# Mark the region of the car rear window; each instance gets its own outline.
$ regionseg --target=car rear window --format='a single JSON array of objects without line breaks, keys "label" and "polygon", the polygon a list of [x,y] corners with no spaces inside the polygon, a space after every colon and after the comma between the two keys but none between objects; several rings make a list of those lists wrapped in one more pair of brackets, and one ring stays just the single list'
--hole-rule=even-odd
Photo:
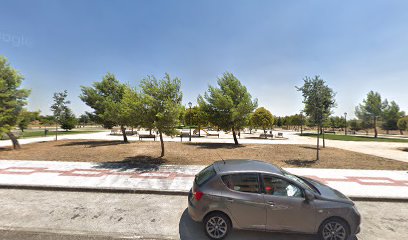
[{"label": "car rear window", "polygon": [[258,174],[250,173],[243,173],[241,174],[236,174],[226,175],[222,176],[222,179],[225,184],[229,189],[242,192],[255,193],[259,193],[259,183]]},{"label": "car rear window", "polygon": [[200,186],[214,176],[216,173],[213,165],[210,165],[205,168],[196,175],[195,180],[196,184]]}]

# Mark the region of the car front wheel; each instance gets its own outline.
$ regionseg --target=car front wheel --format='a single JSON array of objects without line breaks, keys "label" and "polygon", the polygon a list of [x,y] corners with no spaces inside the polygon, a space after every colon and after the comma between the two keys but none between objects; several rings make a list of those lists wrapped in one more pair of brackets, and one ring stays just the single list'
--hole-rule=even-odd
[{"label": "car front wheel", "polygon": [[323,222],[319,230],[320,239],[323,240],[348,240],[349,238],[350,232],[347,223],[342,220],[333,218],[334,219],[329,219]]},{"label": "car front wheel", "polygon": [[231,224],[230,220],[225,214],[219,213],[211,213],[205,218],[204,223],[204,230],[206,234],[209,238],[218,240],[223,239],[227,236],[231,228]]}]

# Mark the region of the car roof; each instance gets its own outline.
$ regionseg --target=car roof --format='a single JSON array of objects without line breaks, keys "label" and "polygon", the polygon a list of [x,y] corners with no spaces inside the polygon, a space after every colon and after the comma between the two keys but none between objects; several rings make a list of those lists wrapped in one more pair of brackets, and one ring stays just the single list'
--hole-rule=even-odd
[{"label": "car roof", "polygon": [[241,160],[229,160],[215,161],[214,165],[218,173],[224,173],[245,172],[266,172],[273,173],[282,174],[282,169],[272,164],[268,163],[258,160],[243,159]]}]

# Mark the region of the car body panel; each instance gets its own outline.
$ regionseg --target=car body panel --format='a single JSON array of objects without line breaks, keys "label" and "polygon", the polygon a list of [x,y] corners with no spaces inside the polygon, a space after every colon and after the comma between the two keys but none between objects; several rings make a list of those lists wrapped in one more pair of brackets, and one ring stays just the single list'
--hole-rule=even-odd
[{"label": "car body panel", "polygon": [[[212,212],[217,211],[224,213],[230,218],[233,228],[238,229],[311,233],[317,233],[321,224],[327,219],[334,217],[339,218],[348,223],[352,235],[358,233],[361,217],[354,205],[352,201],[339,192],[321,183],[302,177],[307,183],[316,187],[322,194],[310,191],[291,179],[284,176],[283,170],[276,166],[259,161],[243,160],[216,161],[213,166],[217,174],[200,186],[195,183],[190,191],[188,199],[189,204],[188,209],[189,214],[193,220],[199,222],[203,221],[206,215]],[[262,180],[259,181],[263,190],[258,193],[251,193],[236,191],[227,187],[223,181],[221,176],[242,173],[255,173],[259,174],[259,180],[265,174],[277,176],[301,188],[303,192],[303,197],[288,197],[271,195],[265,194]],[[204,193],[203,197],[199,200],[195,199],[194,194],[197,190]],[[306,191],[308,196],[312,196],[310,200],[306,198]],[[273,207],[269,202],[273,201]]]}]

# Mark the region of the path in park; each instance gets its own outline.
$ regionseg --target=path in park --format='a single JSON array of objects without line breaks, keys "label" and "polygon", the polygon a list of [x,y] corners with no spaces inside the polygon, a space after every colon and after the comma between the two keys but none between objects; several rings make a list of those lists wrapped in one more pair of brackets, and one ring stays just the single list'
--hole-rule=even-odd
[{"label": "path in park", "polygon": [[[60,188],[95,190],[120,190],[144,192],[172,193],[186,195],[191,188],[195,175],[206,166],[194,165],[154,165],[138,167],[121,163],[97,163],[75,162],[31,161],[23,161],[1,160],[0,171],[0,186],[9,187]],[[342,192],[346,195],[353,198],[376,199],[408,199],[408,171],[362,170],[332,169],[292,168],[285,168],[290,172],[298,175],[310,177],[326,184]]]},{"label": "path in park", "polygon": [[[408,143],[386,142],[363,142],[330,140],[326,140],[326,145],[329,147],[334,147],[347,150],[372,155],[405,162],[408,162],[408,152],[400,150],[408,147]],[[272,139],[254,139],[253,137],[259,136],[259,132],[251,135],[247,134],[242,134],[242,139],[238,139],[241,144],[301,144],[316,145],[316,138],[299,136],[297,132],[289,131],[282,131],[284,138],[271,140]],[[65,135],[59,137],[60,140],[91,139],[94,140],[122,140],[122,136],[115,136],[109,135],[109,132],[99,132],[96,133]],[[214,137],[191,138],[193,142],[231,143],[233,143],[232,135],[228,134],[220,133],[220,138]],[[40,137],[36,138],[19,139],[21,144],[26,144],[45,141],[50,141],[54,140],[54,137]],[[11,141],[7,140],[0,140],[0,147],[9,146],[11,145]],[[165,137],[164,140],[178,142],[182,140],[178,137]],[[131,141],[137,141],[139,140],[138,136],[130,136],[127,138]],[[188,138],[184,137],[182,141],[188,141]],[[142,141],[154,141],[151,139],[145,139]]]}]

